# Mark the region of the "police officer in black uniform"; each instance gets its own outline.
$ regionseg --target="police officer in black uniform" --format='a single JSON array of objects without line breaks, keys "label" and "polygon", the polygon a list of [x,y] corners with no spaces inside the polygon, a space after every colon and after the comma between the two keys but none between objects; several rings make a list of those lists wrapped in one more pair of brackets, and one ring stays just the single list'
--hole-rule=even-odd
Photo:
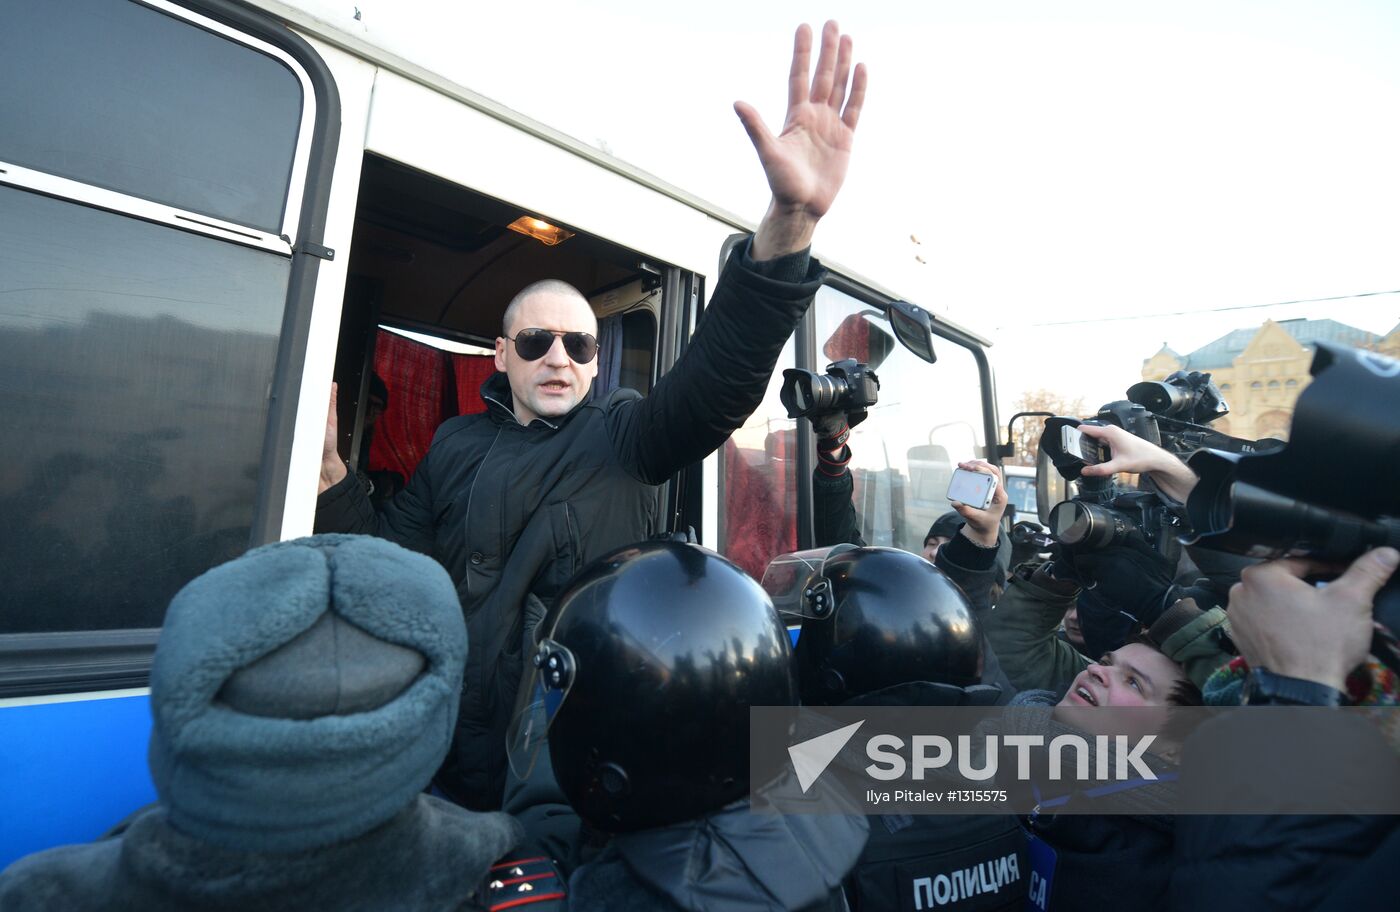
[{"label": "police officer in black uniform", "polygon": [[526,780],[536,764],[550,763],[562,794],[589,827],[611,835],[605,849],[575,870],[569,882],[569,909],[584,910],[845,910],[841,885],[865,846],[867,827],[864,817],[758,814],[749,811],[749,707],[796,705],[798,690],[789,636],[770,600],[756,582],[721,556],[693,544],[651,541],[611,553],[577,576],[539,627],[532,663],[511,733],[512,766]]},{"label": "police officer in black uniform", "polygon": [[[963,593],[942,571],[916,554],[889,548],[836,546],[807,581],[799,597],[804,618],[795,653],[803,705],[952,706],[992,706],[1001,701],[1001,689],[980,683],[983,663],[982,640],[974,612]],[[915,880],[946,875],[1016,856],[1018,877],[993,892],[959,896],[941,908],[960,911],[1022,908],[1026,894],[1025,839],[1014,818],[1004,815],[878,815],[870,817],[870,839],[857,867],[846,880],[846,893],[854,910],[914,909]]]}]

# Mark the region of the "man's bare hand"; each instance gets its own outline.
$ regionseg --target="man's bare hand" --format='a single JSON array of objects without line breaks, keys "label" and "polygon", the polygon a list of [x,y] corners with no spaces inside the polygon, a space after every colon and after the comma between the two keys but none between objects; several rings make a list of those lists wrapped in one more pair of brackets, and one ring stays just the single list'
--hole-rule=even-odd
[{"label": "man's bare hand", "polygon": [[1372,637],[1372,617],[1374,597],[1396,568],[1400,553],[1390,548],[1377,548],[1357,558],[1343,574],[1320,590],[1302,578],[1321,569],[1314,561],[1285,559],[1248,567],[1230,591],[1228,609],[1233,639],[1251,666],[1266,668],[1278,674],[1320,683],[1344,692],[1346,676],[1366,659]]},{"label": "man's bare hand", "polygon": [[342,480],[348,474],[346,466],[338,451],[338,423],[337,406],[338,384],[332,382],[328,414],[323,445],[323,454],[317,493],[322,493]]},{"label": "man's bare hand", "polygon": [[865,98],[867,75],[863,64],[852,65],[852,38],[841,35],[834,20],[824,26],[817,65],[808,85],[812,38],[811,29],[805,24],[797,29],[789,79],[787,112],[781,132],[775,138],[752,105],[737,101],[734,108],[757,151],[774,197],[755,235],[751,252],[754,260],[766,260],[809,247],[816,223],[829,210],[844,180],[849,162],[854,133]]},{"label": "man's bare hand", "polygon": [[1112,457],[1108,462],[1083,467],[1081,474],[1088,477],[1102,477],[1121,472],[1148,475],[1162,493],[1183,504],[1199,479],[1178,457],[1117,426],[1107,425],[1102,426],[1082,424],[1078,428],[1086,435],[1109,445]]},{"label": "man's bare hand", "polygon": [[1000,471],[988,461],[978,459],[958,463],[960,469],[992,475],[996,480],[996,489],[991,504],[984,510],[963,503],[953,502],[952,507],[966,521],[960,532],[981,547],[989,548],[997,546],[1000,527],[1000,521],[1008,503],[1008,497]]}]

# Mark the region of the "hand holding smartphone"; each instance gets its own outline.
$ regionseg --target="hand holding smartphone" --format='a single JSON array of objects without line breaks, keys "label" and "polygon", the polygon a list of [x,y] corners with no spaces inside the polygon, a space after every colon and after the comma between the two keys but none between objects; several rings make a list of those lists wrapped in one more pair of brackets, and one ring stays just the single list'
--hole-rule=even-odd
[{"label": "hand holding smartphone", "polygon": [[1108,447],[1099,441],[1082,433],[1078,427],[1066,425],[1061,428],[1061,449],[1066,455],[1078,458],[1085,463],[1091,465],[1109,461],[1111,457]]},{"label": "hand holding smartphone", "polygon": [[954,472],[947,494],[947,499],[951,502],[957,502],[981,510],[986,510],[991,504],[995,496],[997,481],[995,477],[986,473],[957,468]]}]

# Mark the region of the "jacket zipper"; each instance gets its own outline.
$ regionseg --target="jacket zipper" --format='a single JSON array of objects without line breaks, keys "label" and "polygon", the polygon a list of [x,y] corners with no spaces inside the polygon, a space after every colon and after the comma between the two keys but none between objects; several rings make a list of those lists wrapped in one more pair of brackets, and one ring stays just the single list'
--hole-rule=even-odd
[{"label": "jacket zipper", "polygon": [[[467,507],[464,516],[464,522],[469,522],[471,517],[471,507],[474,496],[475,487],[500,437],[502,429],[498,428],[491,444],[480,462],[469,487]],[[464,578],[469,596],[473,595],[470,572],[470,552],[465,557],[468,565],[464,570]],[[464,535],[464,542],[470,550],[470,534]]]},{"label": "jacket zipper", "polygon": [[[493,397],[483,393],[481,398],[498,406],[505,411],[518,426],[525,427],[514,414],[513,410],[509,408],[503,403]],[[558,426],[542,418],[534,419],[540,421],[553,430],[557,430]]]}]

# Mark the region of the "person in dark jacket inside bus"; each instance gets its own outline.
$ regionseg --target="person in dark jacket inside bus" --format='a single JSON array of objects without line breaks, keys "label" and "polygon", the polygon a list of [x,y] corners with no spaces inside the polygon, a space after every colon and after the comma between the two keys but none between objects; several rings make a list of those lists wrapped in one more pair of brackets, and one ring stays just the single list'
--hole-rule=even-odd
[{"label": "person in dark jacket inside bus", "polygon": [[449,570],[467,619],[472,645],[464,680],[462,710],[452,750],[436,782],[453,799],[480,810],[500,806],[505,777],[504,729],[520,678],[522,637],[580,567],[611,549],[665,529],[657,486],[718,447],[759,405],[783,344],[810,303],[825,274],[808,252],[815,225],[832,204],[843,182],[867,83],[863,65],[852,65],[851,42],[829,21],[810,83],[811,31],[805,26],[797,32],[784,128],[773,136],[753,108],[740,102],[735,109],[757,150],[773,199],[752,239],[735,251],[721,276],[697,333],[677,363],[646,398],[622,389],[601,398],[590,395],[596,369],[596,321],[582,295],[555,282],[530,287],[512,303],[496,345],[496,373],[481,388],[487,412],[445,421],[405,490],[377,513],[336,452],[334,392],[326,431],[315,530],[374,533],[431,555]]}]

